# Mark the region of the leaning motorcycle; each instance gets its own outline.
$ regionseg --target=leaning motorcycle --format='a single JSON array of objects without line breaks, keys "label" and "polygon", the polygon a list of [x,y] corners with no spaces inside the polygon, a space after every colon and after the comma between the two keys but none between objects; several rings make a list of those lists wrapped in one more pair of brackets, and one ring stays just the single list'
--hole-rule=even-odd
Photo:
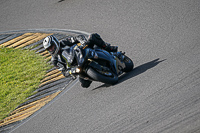
[{"label": "leaning motorcycle", "polygon": [[[80,44],[75,45],[72,47],[67,51],[63,50],[62,55],[69,63],[76,62],[76,67],[69,68],[70,73],[73,77],[77,77],[78,75],[82,78],[86,80],[97,81],[108,84],[116,84],[118,81],[118,77],[124,72],[128,72],[132,70],[134,66],[134,65],[131,59],[124,54],[126,53],[118,52],[110,52],[110,53],[102,49],[92,49],[85,45],[78,43]],[[69,57],[69,53],[71,53],[70,55]]]}]

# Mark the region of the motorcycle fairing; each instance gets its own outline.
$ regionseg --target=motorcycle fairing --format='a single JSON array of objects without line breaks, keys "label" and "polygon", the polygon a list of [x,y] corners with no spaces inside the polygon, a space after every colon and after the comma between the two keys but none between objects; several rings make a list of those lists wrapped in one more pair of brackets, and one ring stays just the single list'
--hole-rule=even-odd
[{"label": "motorcycle fairing", "polygon": [[118,75],[120,75],[125,67],[125,63],[121,62],[118,58],[111,53],[111,54],[108,52],[104,50],[98,49],[97,49],[94,51],[98,54],[98,58],[101,59],[109,61],[111,63],[110,65],[113,71],[114,72]]},{"label": "motorcycle fairing", "polygon": [[99,59],[104,60],[109,62],[110,63],[110,67],[113,72],[118,75],[118,73],[117,68],[118,70],[116,63],[117,63],[115,57],[108,52],[104,50],[100,49],[95,49],[96,54],[97,52],[98,58]]}]

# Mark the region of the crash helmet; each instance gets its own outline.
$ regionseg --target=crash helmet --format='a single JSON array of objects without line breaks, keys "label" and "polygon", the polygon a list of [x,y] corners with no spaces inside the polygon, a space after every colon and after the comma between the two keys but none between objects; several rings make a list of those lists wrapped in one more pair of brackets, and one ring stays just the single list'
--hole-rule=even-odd
[{"label": "crash helmet", "polygon": [[60,43],[56,37],[52,35],[48,36],[43,40],[43,44],[44,48],[53,56],[56,56],[60,48]]}]

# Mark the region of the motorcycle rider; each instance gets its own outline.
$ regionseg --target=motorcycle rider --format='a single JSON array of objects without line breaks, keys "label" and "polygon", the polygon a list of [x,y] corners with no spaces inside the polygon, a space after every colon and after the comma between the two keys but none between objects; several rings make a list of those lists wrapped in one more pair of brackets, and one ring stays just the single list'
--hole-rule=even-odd
[{"label": "motorcycle rider", "polygon": [[[75,44],[80,43],[86,45],[91,48],[97,48],[95,47],[101,48],[109,52],[117,52],[118,47],[116,46],[110,46],[110,44],[104,42],[98,33],[92,33],[87,39],[84,35],[80,35],[73,37],[67,37],[67,38],[60,41],[54,36],[53,35],[49,36],[44,39],[43,44],[44,48],[52,55],[51,63],[59,70],[63,72],[61,73],[66,77],[70,76],[69,75],[69,67],[72,67],[77,64],[75,63],[74,59],[74,57],[72,61],[65,60],[62,56],[62,53],[65,49],[67,52],[69,57],[72,57],[72,52],[70,52],[70,48],[72,48]],[[81,82],[81,86],[85,88],[88,88],[92,82],[93,81],[82,79],[84,78],[79,77],[79,81]],[[67,68],[66,66],[67,63]]]}]

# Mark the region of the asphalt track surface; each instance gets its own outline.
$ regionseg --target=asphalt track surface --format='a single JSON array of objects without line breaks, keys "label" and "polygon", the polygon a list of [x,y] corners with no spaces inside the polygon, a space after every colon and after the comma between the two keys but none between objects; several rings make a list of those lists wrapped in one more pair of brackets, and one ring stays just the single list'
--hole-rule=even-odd
[{"label": "asphalt track surface", "polygon": [[84,31],[90,33],[96,32],[100,34],[103,39],[113,45],[118,45],[120,51],[125,51],[135,64],[134,70],[121,76],[118,85],[110,86],[101,83],[95,82],[87,89],[81,89],[79,82],[52,103],[26,122],[16,128],[11,132],[18,133],[53,133],[57,132],[78,133],[103,133],[107,132],[116,133],[124,133],[128,132],[133,133],[200,133],[200,0],[194,0],[119,0],[46,0],[1,0],[0,9],[0,31],[6,31],[13,30],[50,28],[63,29],[70,29]]}]

